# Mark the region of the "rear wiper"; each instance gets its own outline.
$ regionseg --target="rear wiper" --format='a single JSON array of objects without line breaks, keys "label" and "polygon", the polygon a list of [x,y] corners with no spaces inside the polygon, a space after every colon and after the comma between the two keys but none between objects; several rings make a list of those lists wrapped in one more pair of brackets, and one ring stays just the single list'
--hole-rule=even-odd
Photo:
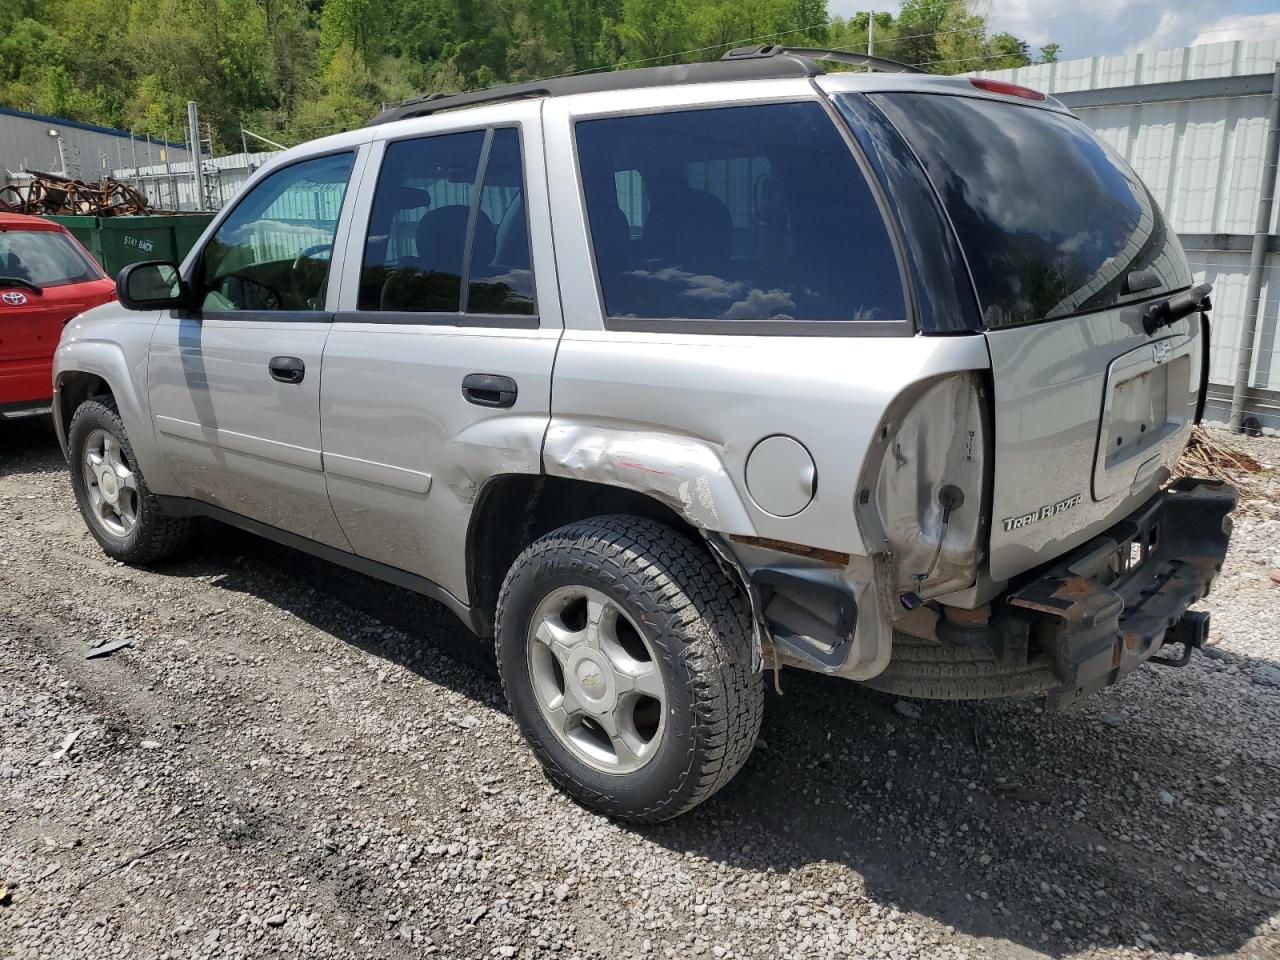
[{"label": "rear wiper", "polygon": [[32,291],[37,295],[43,295],[43,288],[40,286],[28,280],[16,277],[0,276],[0,288],[9,287],[23,287]]},{"label": "rear wiper", "polygon": [[1194,286],[1180,294],[1151,303],[1144,312],[1143,325],[1147,334],[1151,335],[1163,327],[1169,326],[1192,313],[1209,311],[1213,308],[1209,296],[1213,284],[1205,282]]}]

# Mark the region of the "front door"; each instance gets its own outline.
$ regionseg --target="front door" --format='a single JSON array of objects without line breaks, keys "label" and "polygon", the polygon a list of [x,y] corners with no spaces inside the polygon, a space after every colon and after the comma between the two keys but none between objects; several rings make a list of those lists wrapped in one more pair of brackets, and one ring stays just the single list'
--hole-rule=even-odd
[{"label": "front door", "polygon": [[313,158],[281,168],[258,182],[223,220],[194,263],[191,279],[198,309],[164,314],[153,336],[149,364],[149,393],[157,439],[170,469],[189,497],[339,549],[349,549],[328,502],[322,465],[319,408],[322,354],[333,315],[327,309],[331,257],[356,152],[344,151]]},{"label": "front door", "polygon": [[428,118],[407,137],[401,124],[395,139],[374,144],[352,220],[363,227],[352,230],[345,256],[344,286],[325,354],[321,404],[324,462],[330,498],[342,528],[356,554],[432,579],[460,599],[467,599],[465,548],[468,525],[480,488],[496,474],[539,473],[541,446],[549,417],[551,371],[561,326],[552,260],[537,103],[504,108],[502,126],[488,127],[481,121],[462,128],[457,117]]}]

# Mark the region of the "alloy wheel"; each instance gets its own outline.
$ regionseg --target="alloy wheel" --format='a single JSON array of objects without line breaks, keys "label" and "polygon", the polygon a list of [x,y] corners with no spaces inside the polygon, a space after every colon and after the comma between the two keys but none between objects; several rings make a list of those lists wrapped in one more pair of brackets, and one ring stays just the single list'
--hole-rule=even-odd
[{"label": "alloy wheel", "polygon": [[125,459],[119,440],[105,429],[95,429],[89,435],[83,447],[81,467],[93,520],[114,537],[126,538],[137,524],[139,503],[137,478]]},{"label": "alloy wheel", "polygon": [[586,764],[607,774],[629,774],[641,768],[655,756],[665,731],[666,688],[652,646],[626,612],[603,592],[586,586],[566,586],[552,591],[539,603],[530,622],[527,642],[530,679],[541,713],[561,743]]}]

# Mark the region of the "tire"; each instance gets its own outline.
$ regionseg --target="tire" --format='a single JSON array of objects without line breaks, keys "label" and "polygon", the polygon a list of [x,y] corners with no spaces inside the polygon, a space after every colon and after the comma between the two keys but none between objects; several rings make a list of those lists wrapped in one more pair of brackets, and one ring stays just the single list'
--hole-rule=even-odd
[{"label": "tire", "polygon": [[[751,624],[745,598],[710,557],[680,533],[653,521],[630,516],[607,516],[563,527],[534,542],[516,559],[502,586],[497,609],[496,652],[502,684],[516,722],[552,783],[582,805],[622,821],[651,823],[671,819],[702,803],[727,783],[743,765],[757,741],[763,708],[763,677],[751,671]],[[564,619],[573,610],[575,591],[585,591],[615,607],[614,635],[635,629],[661,678],[664,700],[657,701],[658,733],[644,746],[649,756],[638,769],[623,771],[587,754],[581,746],[590,716],[576,730],[577,741],[554,728],[546,713],[546,671],[537,666],[543,655],[533,615],[562,603]],[[553,669],[564,687],[570,670],[557,658]],[[607,613],[599,616],[602,636]],[[639,650],[632,637],[628,649]],[[614,759],[621,765],[623,750]]]},{"label": "tire", "polygon": [[[68,433],[72,485],[78,506],[90,532],[108,555],[117,560],[133,565],[149,564],[171,557],[185,545],[190,533],[191,520],[167,516],[147,486],[112,397],[102,397],[81,403],[73,415]],[[104,435],[113,438],[118,447],[118,461],[127,469],[136,488],[130,498],[131,506],[117,515],[119,523],[113,526],[95,506],[95,490],[101,494],[99,483],[86,476],[86,445],[102,440]],[[127,494],[123,487],[117,491],[118,497]],[[132,522],[125,523],[125,513],[132,517]]]},{"label": "tire", "polygon": [[948,644],[895,632],[893,651],[888,667],[879,675],[866,682],[868,686],[892,695],[924,699],[966,700],[1027,697],[1040,695],[1057,684],[1050,659],[1043,654],[1025,664],[1005,664],[999,661],[989,649],[984,647]]}]

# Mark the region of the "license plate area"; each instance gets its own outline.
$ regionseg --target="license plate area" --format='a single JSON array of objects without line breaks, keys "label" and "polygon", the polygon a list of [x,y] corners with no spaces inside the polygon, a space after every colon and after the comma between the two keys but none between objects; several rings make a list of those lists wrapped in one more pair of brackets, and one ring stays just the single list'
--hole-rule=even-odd
[{"label": "license plate area", "polygon": [[1130,493],[1147,485],[1155,485],[1166,478],[1180,452],[1194,416],[1195,384],[1193,377],[1194,339],[1183,336],[1148,343],[1115,359],[1109,367],[1093,475],[1093,496],[1096,501]]},{"label": "license plate area", "polygon": [[1159,442],[1160,431],[1170,425],[1168,418],[1168,386],[1170,366],[1162,365],[1115,384],[1113,389],[1110,422],[1112,438],[1105,451],[1105,465],[1108,469],[1151,448]]}]

